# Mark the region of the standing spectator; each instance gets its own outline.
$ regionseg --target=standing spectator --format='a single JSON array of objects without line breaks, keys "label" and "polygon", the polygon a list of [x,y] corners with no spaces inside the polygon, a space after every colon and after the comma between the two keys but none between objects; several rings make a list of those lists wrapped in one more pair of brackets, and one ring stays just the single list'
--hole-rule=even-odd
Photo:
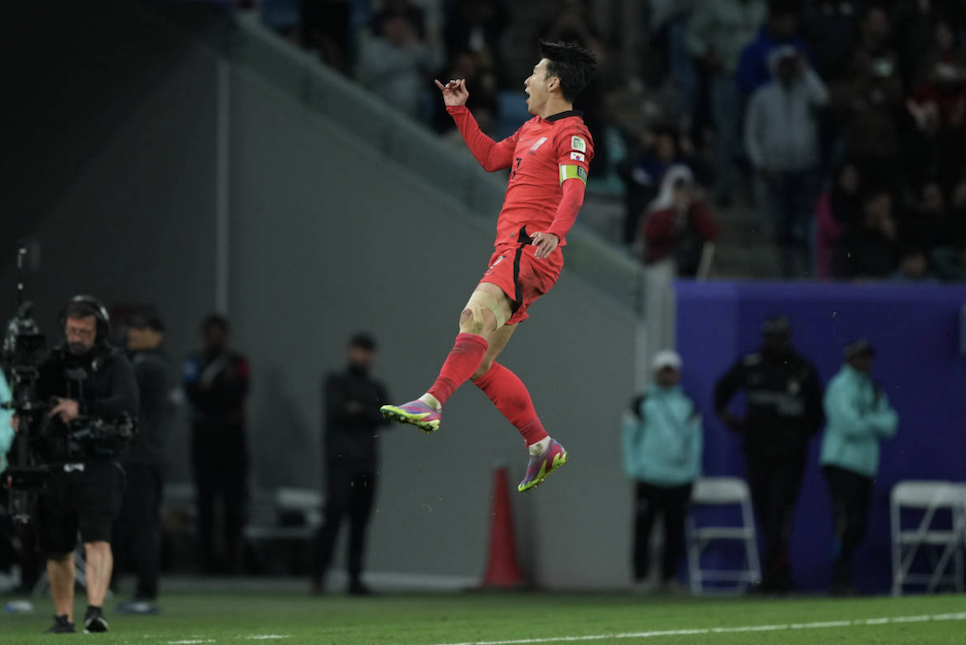
[{"label": "standing spectator", "polygon": [[637,587],[646,584],[650,561],[650,538],[657,515],[662,514],[664,522],[664,547],[660,583],[665,590],[674,590],[678,586],[675,577],[683,546],[684,522],[694,480],[701,474],[703,442],[702,423],[695,404],[683,391],[680,385],[682,362],[677,352],[665,350],[658,353],[652,363],[655,383],[632,401],[630,412],[625,415],[623,423],[623,453],[625,473],[635,482],[637,499],[633,556],[634,578]]},{"label": "standing spectator", "polygon": [[688,160],[683,153],[676,128],[665,125],[659,125],[650,129],[642,138],[638,149],[628,154],[623,169],[623,175],[627,185],[625,193],[625,211],[623,241],[626,245],[631,245],[638,238],[640,218],[650,203],[659,195],[665,173],[673,166],[687,164]]},{"label": "standing spectator", "polygon": [[373,338],[365,334],[357,334],[349,342],[349,363],[345,372],[329,374],[324,385],[325,425],[325,464],[326,488],[324,522],[317,535],[317,548],[312,577],[313,588],[316,593],[322,593],[341,523],[346,516],[349,520],[348,565],[349,573],[348,593],[355,595],[369,595],[372,591],[361,581],[367,526],[370,519],[377,483],[378,457],[378,430],[389,423],[378,410],[390,399],[383,384],[369,376],[376,353],[376,344]]},{"label": "standing spectator", "polygon": [[663,178],[660,195],[649,207],[643,230],[646,265],[669,259],[675,263],[677,275],[687,277],[697,276],[705,245],[716,240],[720,229],[695,186],[692,173],[686,166],[678,165],[670,168]]},{"label": "standing spectator", "polygon": [[430,48],[418,36],[417,27],[408,13],[389,13],[382,17],[381,34],[373,37],[362,47],[358,72],[359,81],[368,89],[399,111],[411,117],[418,117],[420,97],[425,87],[425,80],[429,73],[438,63],[434,61]]},{"label": "standing spectator", "polygon": [[822,443],[820,462],[828,484],[834,508],[834,542],[832,551],[835,557],[831,592],[836,595],[851,595],[855,593],[850,580],[852,559],[865,534],[872,487],[879,465],[879,441],[894,437],[899,420],[881,386],[873,381],[869,375],[875,351],[865,339],[853,342],[844,349],[845,365],[829,384],[823,401],[828,423]]},{"label": "standing spectator", "polygon": [[899,115],[903,100],[903,81],[895,51],[889,45],[890,26],[887,13],[880,7],[872,6],[867,9],[862,20],[860,40],[844,78],[834,84],[832,91],[832,104],[841,123],[846,154],[860,162],[860,169],[864,174],[881,176],[886,182],[891,180],[898,141]]},{"label": "standing spectator", "polygon": [[766,16],[767,8],[764,0],[714,0],[696,4],[688,25],[686,41],[690,53],[701,63],[709,80],[712,116],[715,129],[715,171],[716,175],[715,196],[721,203],[730,201],[734,178],[733,168],[735,161],[740,155],[742,118],[745,102],[735,78],[741,53],[746,46],[753,41]]},{"label": "standing spectator", "polygon": [[[809,442],[823,424],[821,385],[816,371],[810,361],[793,349],[791,342],[791,326],[787,317],[768,318],[763,327],[764,343],[758,351],[743,356],[721,378],[715,387],[714,401],[716,413],[729,429],[742,436],[747,463],[747,474],[755,508],[762,526],[765,541],[764,568],[761,590],[767,592],[787,592],[793,588],[789,558],[789,544],[794,514],[803,477]],[[739,390],[746,391],[747,413],[744,420],[728,410],[728,404]]]},{"label": "standing spectator", "polygon": [[[245,404],[249,388],[250,367],[246,357],[229,350],[230,327],[226,318],[213,313],[202,322],[203,349],[187,358],[183,370],[184,390],[191,405],[192,419],[192,459],[198,508],[198,521],[202,563],[211,572],[235,570],[241,556],[242,534],[247,511],[249,458],[245,425]],[[217,549],[215,530],[216,504],[222,508],[224,549]]]},{"label": "standing spectator", "polygon": [[861,223],[847,230],[840,243],[833,262],[833,275],[840,279],[857,279],[864,280],[888,277],[895,271],[897,260],[897,244],[898,228],[893,213],[893,197],[885,187],[871,188],[863,200],[863,219]]},{"label": "standing spectator", "polygon": [[138,436],[122,458],[126,476],[126,487],[121,513],[114,527],[118,554],[118,571],[125,568],[136,570],[138,580],[134,599],[120,604],[117,612],[124,614],[158,614],[156,600],[158,592],[161,541],[161,508],[163,484],[164,445],[170,430],[170,361],[162,348],[165,326],[156,311],[149,309],[132,316],[128,324],[128,350],[139,392]]},{"label": "standing spectator", "polygon": [[807,274],[810,263],[809,246],[813,216],[821,178],[820,170],[819,111],[828,103],[828,93],[824,84],[805,59],[795,48],[787,45],[775,49],[770,57],[774,80],[765,84],[752,96],[746,117],[745,134],[746,147],[751,162],[763,187],[764,201],[770,213],[777,242],[781,250],[781,268],[786,278],[797,274],[796,263],[803,264]]},{"label": "standing spectator", "polygon": [[772,51],[778,47],[785,45],[791,46],[811,60],[811,51],[804,39],[799,36],[799,6],[797,0],[770,0],[767,23],[755,39],[745,47],[740,56],[738,65],[737,78],[739,86],[746,96],[750,96],[772,78],[769,62]]}]

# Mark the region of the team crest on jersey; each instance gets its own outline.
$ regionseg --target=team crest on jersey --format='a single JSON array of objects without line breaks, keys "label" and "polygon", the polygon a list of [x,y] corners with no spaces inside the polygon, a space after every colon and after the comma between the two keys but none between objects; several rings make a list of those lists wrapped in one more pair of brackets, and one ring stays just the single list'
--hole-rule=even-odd
[{"label": "team crest on jersey", "polygon": [[581,152],[586,152],[587,149],[585,140],[578,136],[572,136],[571,142],[571,146],[573,150]]},{"label": "team crest on jersey", "polygon": [[547,141],[547,137],[542,137],[535,142],[529,150],[529,154],[535,154],[538,149]]},{"label": "team crest on jersey", "polygon": [[585,155],[581,153],[577,152],[571,152],[570,155],[571,160],[579,161],[580,162],[584,162],[585,160]]}]

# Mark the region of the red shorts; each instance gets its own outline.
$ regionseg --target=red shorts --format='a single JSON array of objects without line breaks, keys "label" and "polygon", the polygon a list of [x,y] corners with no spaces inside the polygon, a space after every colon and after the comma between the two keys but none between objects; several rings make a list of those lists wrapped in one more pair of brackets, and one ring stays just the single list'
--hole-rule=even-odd
[{"label": "red shorts", "polygon": [[563,264],[562,250],[558,248],[548,257],[541,260],[535,259],[536,246],[520,244],[506,244],[498,247],[490,259],[489,267],[479,283],[491,283],[501,288],[511,302],[512,315],[506,324],[520,323],[528,317],[527,310],[529,306],[553,287],[559,277]]}]

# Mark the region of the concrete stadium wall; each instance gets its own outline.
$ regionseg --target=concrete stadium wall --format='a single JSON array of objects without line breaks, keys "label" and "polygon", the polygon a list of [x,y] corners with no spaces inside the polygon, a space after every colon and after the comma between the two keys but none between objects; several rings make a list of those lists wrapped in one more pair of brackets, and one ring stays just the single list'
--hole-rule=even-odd
[{"label": "concrete stadium wall", "polygon": [[[326,372],[343,367],[345,338],[361,328],[376,334],[382,346],[377,372],[397,400],[417,396],[430,384],[451,345],[460,309],[484,269],[492,249],[493,222],[482,223],[439,192],[243,71],[231,74],[229,313],[235,325],[235,345],[252,358],[251,436],[256,485],[320,485],[321,380]],[[5,218],[0,261],[0,312],[13,309],[13,239],[23,233],[39,243],[43,257],[29,284],[50,332],[59,306],[73,292],[93,292],[110,303],[155,301],[170,321],[168,349],[176,362],[196,344],[196,322],[214,307],[216,66],[215,55],[132,13],[117,11],[108,22],[94,20],[87,5],[44,21],[47,39],[17,78],[20,101],[5,123],[15,123],[21,163],[5,154],[0,186],[17,220]],[[518,540],[526,571],[535,583],[549,588],[612,587],[628,582],[631,499],[620,468],[618,424],[634,383],[633,322],[623,310],[565,271],[553,293],[535,306],[507,352],[505,362],[527,382],[546,426],[573,452],[573,462],[547,486],[527,497],[514,495]],[[493,464],[507,461],[513,485],[522,474],[527,455],[517,434],[482,395],[469,384],[448,405],[442,431],[430,438],[404,427],[385,431],[378,511],[371,531],[370,570],[474,577],[484,570]],[[168,448],[172,481],[187,481],[186,426],[182,419]]]}]

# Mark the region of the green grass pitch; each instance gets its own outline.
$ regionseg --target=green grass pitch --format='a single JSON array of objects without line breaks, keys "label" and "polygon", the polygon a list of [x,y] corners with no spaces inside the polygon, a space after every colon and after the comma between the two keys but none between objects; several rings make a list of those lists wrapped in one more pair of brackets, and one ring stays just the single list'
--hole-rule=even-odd
[{"label": "green grass pitch", "polygon": [[[491,641],[528,641],[532,643],[632,643],[693,645],[796,644],[959,645],[966,643],[966,596],[923,596],[902,598],[824,599],[709,599],[640,597],[623,594],[500,594],[394,595],[357,599],[336,594],[320,598],[289,593],[179,594],[164,595],[162,615],[146,617],[116,616],[110,602],[105,611],[112,628],[110,634],[51,636],[40,634],[50,625],[51,601],[39,601],[33,614],[0,614],[0,645],[27,645],[56,642],[73,642],[142,645],[216,645],[268,643],[283,645],[434,645]],[[83,603],[77,602],[78,613],[83,614]]]}]

